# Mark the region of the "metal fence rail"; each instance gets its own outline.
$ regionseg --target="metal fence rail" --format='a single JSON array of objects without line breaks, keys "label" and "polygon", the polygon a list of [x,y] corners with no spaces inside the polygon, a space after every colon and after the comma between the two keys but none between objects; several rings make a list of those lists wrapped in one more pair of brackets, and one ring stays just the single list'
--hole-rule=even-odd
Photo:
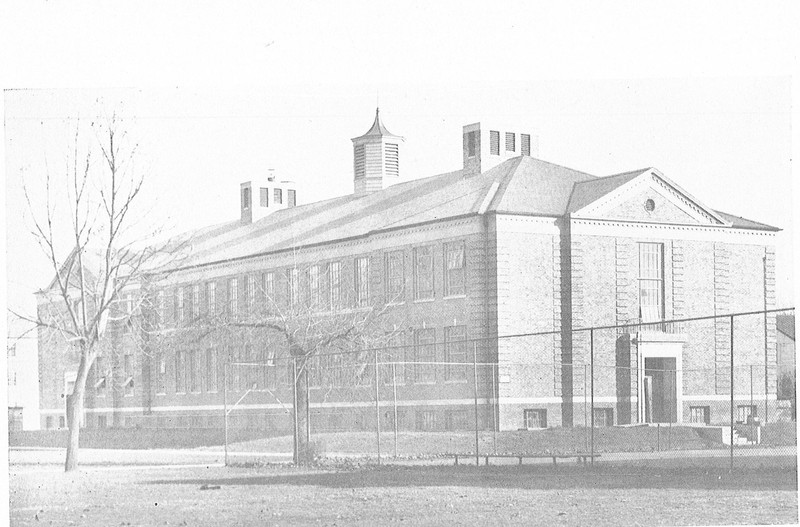
[{"label": "metal fence rail", "polygon": [[[474,463],[549,463],[566,457],[607,465],[685,467],[734,470],[737,466],[796,468],[795,394],[777,394],[781,376],[795,373],[778,369],[773,338],[764,337],[774,330],[774,313],[792,310],[771,310],[647,323],[639,322],[574,330],[568,355],[549,332],[501,337],[494,344],[484,339],[432,343],[427,351],[413,345],[266,362],[231,362],[225,365],[222,393],[226,452],[251,453],[254,460],[270,461],[282,453],[297,460],[298,438],[307,438],[311,456],[368,458],[377,463],[425,459],[429,462],[474,455]],[[430,360],[412,360],[424,355]]]}]

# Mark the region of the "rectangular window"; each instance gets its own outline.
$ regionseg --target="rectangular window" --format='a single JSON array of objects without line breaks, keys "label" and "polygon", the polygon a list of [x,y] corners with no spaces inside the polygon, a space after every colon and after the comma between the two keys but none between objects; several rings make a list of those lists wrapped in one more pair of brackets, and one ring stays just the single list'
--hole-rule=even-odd
[{"label": "rectangular window", "polygon": [[230,278],[228,281],[228,314],[230,318],[235,319],[238,315],[238,278]]},{"label": "rectangular window", "polygon": [[394,383],[400,384],[405,382],[405,370],[404,366],[406,349],[404,347],[404,333],[398,332],[388,339],[386,352],[381,357],[384,362],[393,363],[382,365],[382,371],[383,381],[385,385],[391,385]]},{"label": "rectangular window", "polygon": [[282,204],[282,189],[278,188],[274,188],[274,203],[277,204]]},{"label": "rectangular window", "polygon": [[66,420],[65,416],[59,416],[58,421],[59,419],[59,429],[63,429],[66,428]]},{"label": "rectangular window", "polygon": [[434,280],[433,257],[433,249],[431,245],[424,247],[419,247],[414,249],[414,273],[415,295],[415,300],[426,300],[434,298]]},{"label": "rectangular window", "polygon": [[185,322],[184,295],[184,291],[182,287],[177,287],[174,292],[175,298],[175,317],[177,325],[183,325]]},{"label": "rectangular window", "polygon": [[268,207],[268,199],[269,201],[268,194],[268,190],[270,189],[261,186],[260,191],[260,206],[263,207]]},{"label": "rectangular window", "polygon": [[435,329],[430,328],[415,330],[415,360],[414,358],[415,377],[414,382],[421,384],[432,383],[436,383],[436,366],[433,364],[429,365],[423,363],[432,363],[436,361]]},{"label": "rectangular window", "polygon": [[509,132],[505,132],[505,148],[507,152],[516,152],[516,138],[515,133]]},{"label": "rectangular window", "polygon": [[531,156],[531,136],[528,134],[521,134],[521,154],[525,156]]},{"label": "rectangular window", "polygon": [[432,431],[436,429],[436,415],[434,411],[430,410],[421,410],[416,413],[416,429],[419,431]]},{"label": "rectangular window", "polygon": [[320,265],[312,265],[308,271],[308,278],[309,300],[311,309],[315,311],[323,308],[321,296],[320,277]]},{"label": "rectangular window", "polygon": [[465,246],[463,242],[449,243],[445,245],[445,296],[460,296],[465,294]]},{"label": "rectangular window", "polygon": [[134,367],[133,360],[134,358],[132,354],[124,354],[123,364],[125,381],[124,382],[124,395],[130,397],[134,395]]},{"label": "rectangular window", "polygon": [[690,422],[693,423],[706,424],[710,424],[710,406],[691,406],[690,409]]},{"label": "rectangular window", "polygon": [[188,392],[196,393],[200,391],[200,386],[198,373],[199,367],[198,354],[198,350],[192,350],[187,353],[188,362],[187,366],[188,388]]},{"label": "rectangular window", "polygon": [[252,313],[255,305],[256,289],[256,275],[249,275],[247,278],[247,305],[248,313]]},{"label": "rectangular window", "polygon": [[192,314],[193,320],[199,319],[200,315],[200,287],[199,283],[192,286]]},{"label": "rectangular window", "polygon": [[490,155],[500,155],[500,131],[490,131]]},{"label": "rectangular window", "polygon": [[365,307],[369,305],[369,257],[361,257],[355,259],[355,303],[356,307]]},{"label": "rectangular window", "polygon": [[753,418],[757,417],[757,405],[737,405],[737,422],[740,423],[747,424],[751,423]]},{"label": "rectangular window", "polygon": [[445,328],[445,362],[447,363],[445,369],[445,377],[446,381],[457,382],[466,382],[467,378],[467,372],[466,368],[467,356],[466,326],[453,326]]},{"label": "rectangular window", "polygon": [[248,187],[246,187],[242,189],[242,209],[246,209],[250,207],[250,195],[251,189]]},{"label": "rectangular window", "polygon": [[613,416],[613,408],[594,408],[594,427],[609,427],[614,425]]},{"label": "rectangular window", "polygon": [[287,278],[287,296],[290,306],[294,306],[300,300],[299,295],[299,270],[295,267],[286,270]]},{"label": "rectangular window", "polygon": [[47,416],[46,419],[46,429],[48,429],[49,430],[54,428],[54,417],[52,416]]},{"label": "rectangular window", "polygon": [[211,347],[206,350],[206,392],[217,392],[217,373],[218,369],[217,362],[217,353],[215,348]]},{"label": "rectangular window", "polygon": [[288,207],[292,207],[296,206],[296,191],[292,189],[288,189],[287,192],[287,198],[288,204],[287,202]]},{"label": "rectangular window", "polygon": [[98,422],[98,428],[106,428],[107,426],[107,416],[101,415],[96,419],[98,419],[97,424]]},{"label": "rectangular window", "polygon": [[269,310],[275,303],[275,287],[274,272],[268,272],[264,274],[264,288],[266,304]]},{"label": "rectangular window", "polygon": [[166,363],[165,354],[162,352],[157,352],[155,363],[156,369],[156,373],[155,377],[156,381],[156,394],[166,394]]},{"label": "rectangular window", "polygon": [[466,141],[467,139],[467,151],[468,157],[472,157],[476,155],[477,151],[477,131],[471,131],[467,133]]},{"label": "rectangular window", "polygon": [[185,352],[178,350],[175,355],[175,389],[176,393],[185,393],[186,390],[185,385],[185,376],[186,372],[185,365]]},{"label": "rectangular window", "polygon": [[526,429],[536,429],[547,428],[547,411],[544,409],[524,409],[524,425]]},{"label": "rectangular window", "polygon": [[97,357],[94,364],[95,370],[95,389],[97,397],[104,397],[107,392],[108,386],[110,382],[109,376],[107,371],[104,357]]},{"label": "rectangular window", "polygon": [[341,306],[341,263],[337,261],[338,262],[330,262],[328,266],[329,272],[330,302],[330,310],[338,310]]},{"label": "rectangular window", "polygon": [[404,301],[405,293],[404,288],[405,284],[404,261],[404,250],[397,250],[386,253],[385,258],[386,276],[385,280],[386,286],[386,301],[389,303],[399,303]]},{"label": "rectangular window", "polygon": [[449,431],[453,431],[468,430],[474,426],[474,422],[470,423],[467,410],[450,410],[446,416],[446,429]]},{"label": "rectangular window", "polygon": [[663,245],[659,243],[639,243],[639,296],[640,318],[642,322],[653,322],[663,320],[664,312],[664,306],[663,283],[664,279],[663,264]]},{"label": "rectangular window", "polygon": [[158,290],[156,294],[156,300],[155,305],[156,311],[157,323],[159,326],[163,326],[166,320],[166,305],[165,294],[164,290]]},{"label": "rectangular window", "polygon": [[216,317],[216,282],[207,282],[206,285],[206,314],[209,319]]}]

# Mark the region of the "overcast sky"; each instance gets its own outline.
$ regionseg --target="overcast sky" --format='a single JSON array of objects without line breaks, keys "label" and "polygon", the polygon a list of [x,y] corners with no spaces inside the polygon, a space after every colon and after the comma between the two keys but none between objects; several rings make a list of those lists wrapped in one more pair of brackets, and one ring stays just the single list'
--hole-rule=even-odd
[{"label": "overcast sky", "polygon": [[185,230],[238,218],[238,183],[265,177],[268,169],[297,183],[299,203],[352,193],[352,139],[370,127],[378,99],[386,127],[407,139],[401,151],[401,175],[407,180],[458,169],[461,165],[461,126],[470,122],[499,120],[539,136],[539,158],[600,176],[654,166],[708,206],[782,228],[778,242],[778,305],[792,305],[792,109],[796,14],[787,2],[771,10],[721,9],[732,4],[648,4],[612,2],[598,8],[589,3],[562,8],[547,4],[412,3],[405,9],[370,3],[300,3],[275,12],[252,4],[121,4],[55,2],[13,8],[0,31],[5,51],[2,70],[12,72],[4,93],[8,303],[32,309],[32,293],[52,278],[27,231],[20,192],[23,177],[34,186],[47,160],[52,172],[63,160],[69,133],[77,118],[92,120],[105,108],[122,108],[128,130],[142,146],[137,165],[147,172],[145,201],[151,209],[151,219]]}]

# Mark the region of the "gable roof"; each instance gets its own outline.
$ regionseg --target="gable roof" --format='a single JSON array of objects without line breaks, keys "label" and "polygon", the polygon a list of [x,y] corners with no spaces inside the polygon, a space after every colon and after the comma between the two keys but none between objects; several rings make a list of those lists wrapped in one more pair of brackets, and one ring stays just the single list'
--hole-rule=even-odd
[{"label": "gable roof", "polygon": [[780,228],[769,225],[744,218],[740,216],[737,216],[716,210],[718,211],[715,212],[732,225],[732,227],[750,229],[776,231],[780,231]]},{"label": "gable roof", "polygon": [[615,190],[650,169],[645,168],[634,171],[583,181],[575,184],[568,206],[567,212],[574,212],[584,207]]},{"label": "gable roof", "polygon": [[[191,255],[180,266],[195,266],[362,237],[378,232],[393,230],[442,220],[492,212],[560,217],[586,206],[608,195],[639,176],[654,169],[648,168],[600,178],[578,171],[527,156],[519,156],[505,161],[481,174],[465,177],[461,170],[397,184],[364,196],[348,195],[277,211],[251,224],[234,221],[209,227],[195,232],[191,237]],[[775,228],[732,216],[731,224],[748,228],[770,230]]]}]

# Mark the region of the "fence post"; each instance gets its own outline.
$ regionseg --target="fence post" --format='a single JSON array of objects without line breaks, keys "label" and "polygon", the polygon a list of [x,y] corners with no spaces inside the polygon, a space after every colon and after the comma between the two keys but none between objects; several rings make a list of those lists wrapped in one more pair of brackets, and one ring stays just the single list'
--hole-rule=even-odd
[{"label": "fence post", "polygon": [[496,374],[499,374],[499,364],[492,364],[491,369],[492,391],[492,416],[493,446],[493,453],[497,453],[496,443],[498,423],[497,422],[497,409],[498,395],[496,389]]},{"label": "fence post", "polygon": [[295,357],[292,357],[292,376],[293,408],[292,415],[293,413],[293,461],[295,465],[299,464],[299,444],[298,440],[299,430],[298,415],[297,408],[298,404],[297,393],[297,362]]},{"label": "fence post", "polygon": [[730,424],[730,462],[729,471],[733,472],[734,444],[734,316],[730,314]]},{"label": "fence post", "polygon": [[379,388],[378,369],[379,365],[378,360],[378,352],[376,348],[374,351],[374,374],[375,396],[376,431],[377,457],[378,466],[381,464],[381,452],[380,429],[380,417],[379,394]]},{"label": "fence post", "polygon": [[397,400],[396,370],[396,363],[392,361],[392,373],[393,395],[393,411],[394,453],[394,457],[397,458],[398,456],[398,423]]},{"label": "fence post", "polygon": [[224,414],[223,418],[224,428],[224,463],[227,468],[228,465],[228,422],[227,399],[227,389],[228,367],[228,361],[226,360],[223,364],[223,410]]},{"label": "fence post", "polygon": [[590,383],[591,397],[590,420],[591,424],[590,431],[590,442],[591,464],[593,467],[594,463],[594,389],[594,337],[593,339],[594,329],[590,329]]},{"label": "fence post", "polygon": [[[588,390],[587,385],[588,379],[587,364],[584,363],[584,391],[584,427],[586,430],[588,423],[588,414],[587,416],[588,408]],[[588,439],[588,434],[585,434],[585,438],[584,451],[589,450]]]},{"label": "fence post", "polygon": [[475,448],[476,466],[479,466],[479,424],[478,401],[478,391],[477,368],[477,342],[473,342],[473,370],[474,392],[474,406],[475,428]]},{"label": "fence post", "polygon": [[310,415],[311,417],[310,408],[311,404],[310,393],[310,389],[311,373],[309,361],[314,359],[311,357],[306,356],[304,360],[304,373],[306,380],[305,385],[306,407],[306,438],[309,445],[311,441],[311,422]]}]

